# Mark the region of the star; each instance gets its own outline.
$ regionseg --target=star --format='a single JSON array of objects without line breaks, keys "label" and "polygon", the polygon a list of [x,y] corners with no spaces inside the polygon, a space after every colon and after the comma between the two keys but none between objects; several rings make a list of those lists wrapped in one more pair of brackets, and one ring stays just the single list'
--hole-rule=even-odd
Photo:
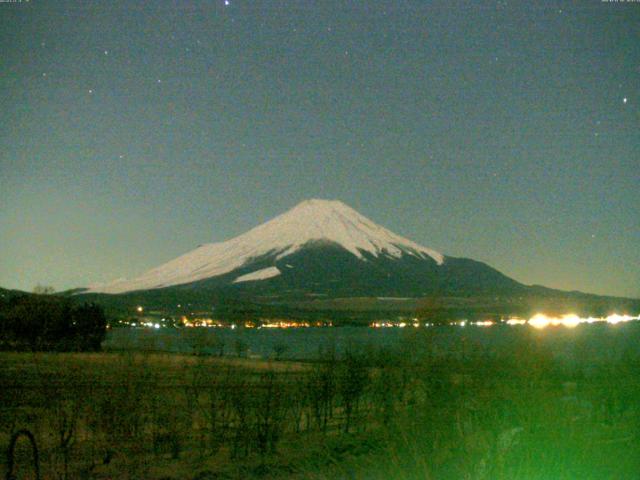
[{"label": "star", "polygon": [[628,100],[627,96],[626,98],[625,96],[623,99],[623,104],[627,104]]},{"label": "star", "polygon": [[225,6],[229,6],[230,4],[230,0],[225,0],[224,3]]},{"label": "star", "polygon": [[89,89],[88,92],[89,94],[93,94],[94,93],[93,89]]},{"label": "star", "polygon": [[109,54],[108,50],[104,50],[104,55],[108,55]]}]

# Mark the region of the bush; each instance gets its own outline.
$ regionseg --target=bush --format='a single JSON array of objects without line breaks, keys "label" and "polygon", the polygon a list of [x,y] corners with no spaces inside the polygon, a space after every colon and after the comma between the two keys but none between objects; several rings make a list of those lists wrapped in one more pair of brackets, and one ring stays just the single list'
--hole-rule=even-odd
[{"label": "bush", "polygon": [[102,308],[94,304],[73,305],[68,299],[46,295],[26,295],[15,297],[0,306],[0,350],[63,351],[100,351],[101,342],[105,339],[107,321]]}]

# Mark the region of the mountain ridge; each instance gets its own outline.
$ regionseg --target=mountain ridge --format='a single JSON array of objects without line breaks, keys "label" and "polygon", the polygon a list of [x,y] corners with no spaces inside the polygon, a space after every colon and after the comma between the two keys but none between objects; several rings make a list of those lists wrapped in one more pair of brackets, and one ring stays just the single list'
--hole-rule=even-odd
[{"label": "mountain ridge", "polygon": [[441,318],[492,315],[528,315],[540,310],[559,313],[576,312],[587,314],[604,314],[640,310],[640,300],[563,291],[540,286],[528,286],[511,278],[485,263],[471,259],[444,255],[398,235],[375,223],[341,202],[313,199],[302,203],[243,234],[223,242],[201,245],[194,250],[146,272],[135,279],[72,293],[79,298],[97,302],[124,313],[139,305],[180,313],[185,308],[243,316],[278,315],[307,315],[311,311],[368,311],[368,315],[391,310],[409,312],[424,311]]}]

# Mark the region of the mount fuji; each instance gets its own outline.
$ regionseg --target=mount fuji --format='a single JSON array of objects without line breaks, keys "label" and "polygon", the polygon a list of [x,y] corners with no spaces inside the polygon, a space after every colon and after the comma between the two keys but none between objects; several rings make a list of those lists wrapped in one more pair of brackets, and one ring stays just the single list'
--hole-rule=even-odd
[{"label": "mount fuji", "polygon": [[183,312],[186,304],[192,310],[223,312],[226,308],[232,315],[306,315],[310,312],[342,311],[345,315],[376,314],[381,311],[428,312],[444,316],[476,316],[532,313],[541,309],[548,311],[597,313],[640,308],[639,300],[599,296],[524,285],[483,263],[470,259],[447,256],[394,233],[370,220],[340,201],[311,199],[303,202],[271,220],[227,241],[206,244],[134,278],[75,290],[71,293],[79,299],[94,301],[121,312],[130,312],[136,304],[167,311]]},{"label": "mount fuji", "polygon": [[85,293],[118,294],[135,291],[171,288],[211,289],[224,287],[243,290],[279,292],[292,291],[322,294],[349,295],[422,295],[436,293],[476,293],[490,290],[511,291],[521,289],[522,285],[484,264],[467,259],[448,257],[394,233],[370,220],[340,201],[311,199],[302,202],[290,210],[239,236],[224,242],[205,244],[181,256],[130,280],[120,280],[107,284],[91,286]]}]

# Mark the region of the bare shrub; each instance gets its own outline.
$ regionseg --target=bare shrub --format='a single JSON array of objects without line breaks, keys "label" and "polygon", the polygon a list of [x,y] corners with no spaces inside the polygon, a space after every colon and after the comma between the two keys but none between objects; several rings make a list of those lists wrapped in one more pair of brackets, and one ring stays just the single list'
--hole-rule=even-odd
[{"label": "bare shrub", "polygon": [[349,350],[345,354],[345,359],[341,362],[338,375],[338,388],[344,412],[344,429],[345,433],[349,433],[353,418],[357,413],[360,399],[369,381],[368,371],[364,359]]}]

